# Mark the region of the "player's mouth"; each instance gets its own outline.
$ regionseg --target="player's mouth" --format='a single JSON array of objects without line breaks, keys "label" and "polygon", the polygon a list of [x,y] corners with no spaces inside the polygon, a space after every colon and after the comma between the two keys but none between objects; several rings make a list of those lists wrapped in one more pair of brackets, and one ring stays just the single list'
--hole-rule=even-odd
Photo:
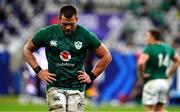
[{"label": "player's mouth", "polygon": [[71,36],[73,33],[74,32],[69,30],[64,32],[66,36]]}]

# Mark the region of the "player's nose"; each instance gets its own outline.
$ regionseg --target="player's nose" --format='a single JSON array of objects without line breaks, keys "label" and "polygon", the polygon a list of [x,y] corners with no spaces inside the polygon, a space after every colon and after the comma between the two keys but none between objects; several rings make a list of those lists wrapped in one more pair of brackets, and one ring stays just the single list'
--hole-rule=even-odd
[{"label": "player's nose", "polygon": [[71,28],[71,25],[67,25],[66,28],[66,30],[71,30],[72,26]]}]

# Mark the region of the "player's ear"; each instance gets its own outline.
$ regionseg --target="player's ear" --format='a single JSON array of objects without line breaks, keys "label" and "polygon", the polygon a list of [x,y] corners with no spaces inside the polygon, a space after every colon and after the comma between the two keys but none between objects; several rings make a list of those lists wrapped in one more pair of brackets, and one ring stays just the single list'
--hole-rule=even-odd
[{"label": "player's ear", "polygon": [[58,23],[61,23],[61,18],[62,17],[58,16]]},{"label": "player's ear", "polygon": [[58,23],[61,19],[61,15],[58,15]]},{"label": "player's ear", "polygon": [[79,18],[76,16],[76,20],[77,22]]},{"label": "player's ear", "polygon": [[62,21],[58,19],[58,24],[62,23],[60,22]]}]

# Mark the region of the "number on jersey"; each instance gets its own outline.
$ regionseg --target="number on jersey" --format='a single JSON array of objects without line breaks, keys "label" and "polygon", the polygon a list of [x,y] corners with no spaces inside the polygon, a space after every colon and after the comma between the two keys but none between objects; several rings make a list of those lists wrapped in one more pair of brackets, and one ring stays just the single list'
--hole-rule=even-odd
[{"label": "number on jersey", "polygon": [[169,55],[165,55],[165,57],[163,57],[163,54],[159,54],[158,57],[158,65],[159,67],[166,66],[166,68],[169,64],[170,58],[169,60]]}]

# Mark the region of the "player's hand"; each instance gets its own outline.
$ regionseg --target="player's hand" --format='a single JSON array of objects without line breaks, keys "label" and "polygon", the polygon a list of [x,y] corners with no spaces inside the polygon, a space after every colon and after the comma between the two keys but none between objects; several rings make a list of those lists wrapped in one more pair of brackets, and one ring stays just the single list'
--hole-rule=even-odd
[{"label": "player's hand", "polygon": [[78,74],[78,79],[80,82],[81,83],[91,83],[92,82],[89,76],[86,72],[81,71],[77,71],[77,72],[79,75]]},{"label": "player's hand", "polygon": [[149,74],[144,74],[143,77],[145,79],[149,77]]},{"label": "player's hand", "polygon": [[53,83],[51,82],[56,81],[56,77],[55,79],[56,75],[55,74],[49,73],[47,69],[45,70],[41,70],[38,74],[39,79],[40,79],[46,83],[46,84]]}]

